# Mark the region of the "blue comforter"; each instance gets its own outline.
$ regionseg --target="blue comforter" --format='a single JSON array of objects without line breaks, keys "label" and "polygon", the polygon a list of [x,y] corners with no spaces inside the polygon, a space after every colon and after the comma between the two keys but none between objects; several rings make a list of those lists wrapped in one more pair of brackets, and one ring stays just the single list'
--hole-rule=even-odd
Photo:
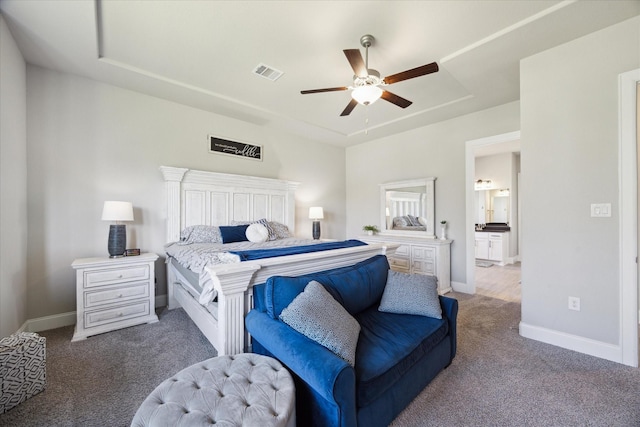
[{"label": "blue comforter", "polygon": [[337,249],[367,245],[363,242],[355,239],[344,241],[320,243],[309,245],[256,250],[236,251],[229,251],[231,253],[239,256],[241,261],[246,261],[266,258],[283,256]]}]

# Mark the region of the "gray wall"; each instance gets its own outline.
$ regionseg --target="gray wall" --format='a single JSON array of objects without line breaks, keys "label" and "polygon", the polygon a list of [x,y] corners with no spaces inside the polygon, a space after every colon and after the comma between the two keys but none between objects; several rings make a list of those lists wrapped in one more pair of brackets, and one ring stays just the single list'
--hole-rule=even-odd
[{"label": "gray wall", "polygon": [[[521,191],[522,211],[522,322],[531,326],[582,337],[609,344],[619,344],[620,298],[619,278],[618,127],[618,74],[640,67],[640,18],[635,18],[526,59],[521,62],[521,94],[522,130],[521,153],[522,183]],[[611,218],[590,218],[590,203],[612,203]],[[568,310],[568,296],[581,297],[581,312]]]},{"label": "gray wall", "polygon": [[451,272],[453,282],[466,283],[466,252],[465,147],[466,141],[519,130],[519,102],[514,102],[505,105],[420,128],[401,134],[348,148],[346,152],[347,182],[347,236],[353,237],[362,234],[362,226],[366,224],[376,224],[380,223],[379,184],[388,182],[432,176],[436,177],[435,219],[437,224],[442,220],[448,220],[447,237],[454,240],[451,250]]},{"label": "gray wall", "polygon": [[26,67],[25,62],[3,18],[0,14],[0,179],[0,338],[17,331],[27,319],[27,199],[27,164],[26,101]]},{"label": "gray wall", "polygon": [[[28,241],[28,318],[75,311],[75,280],[70,264],[76,257],[107,256],[108,223],[100,220],[104,200],[124,200],[133,202],[135,221],[128,224],[128,246],[163,254],[165,235],[164,181],[158,167],[163,165],[291,180],[300,182],[297,193],[296,234],[311,238],[311,223],[308,217],[308,206],[324,206],[323,237],[343,238],[345,227],[345,170],[344,149],[316,143],[211,113],[68,74],[64,74],[29,65],[27,69],[28,179],[29,226]],[[263,144],[265,158],[262,162],[207,153],[207,137],[209,133],[232,139]],[[164,263],[160,259],[156,265],[160,294],[166,294]]]}]

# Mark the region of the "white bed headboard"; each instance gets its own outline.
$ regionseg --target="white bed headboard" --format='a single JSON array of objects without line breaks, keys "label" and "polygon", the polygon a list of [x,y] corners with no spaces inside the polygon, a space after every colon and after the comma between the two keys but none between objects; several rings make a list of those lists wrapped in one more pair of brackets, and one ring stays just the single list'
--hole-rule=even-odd
[{"label": "white bed headboard", "polygon": [[193,225],[229,225],[231,221],[252,221],[264,218],[286,224],[291,232],[295,234],[295,191],[299,183],[282,180],[194,170],[165,166],[159,167],[166,183],[167,231],[167,242],[179,241],[181,229]]}]

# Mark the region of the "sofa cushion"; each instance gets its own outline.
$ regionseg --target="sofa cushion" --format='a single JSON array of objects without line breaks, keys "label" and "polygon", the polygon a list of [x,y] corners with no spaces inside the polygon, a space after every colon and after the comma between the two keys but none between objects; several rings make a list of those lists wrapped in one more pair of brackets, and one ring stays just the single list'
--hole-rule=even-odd
[{"label": "sofa cushion", "polygon": [[394,271],[390,271],[378,311],[402,314],[409,314],[433,317],[439,319],[443,318],[437,288],[437,279],[433,276],[429,276],[417,274],[411,274]]},{"label": "sofa cushion", "polygon": [[313,280],[320,282],[333,297],[352,315],[366,309],[372,305],[379,303],[386,283],[389,266],[385,255],[377,255],[351,266],[295,277],[274,276],[269,278],[265,284],[265,303],[267,312],[272,318],[277,319],[284,308],[288,306],[298,294],[302,292],[308,283]]},{"label": "sofa cushion", "polygon": [[280,319],[298,332],[315,341],[333,352],[353,366],[355,362],[355,355],[359,332],[361,328],[357,321],[329,294],[321,284],[312,280],[299,295],[281,312]]},{"label": "sofa cushion", "polygon": [[446,319],[436,319],[431,317],[380,312],[375,306],[356,315],[361,328],[356,354],[357,406],[361,407],[366,406],[380,396],[388,389],[416,363],[447,336],[449,328]]}]

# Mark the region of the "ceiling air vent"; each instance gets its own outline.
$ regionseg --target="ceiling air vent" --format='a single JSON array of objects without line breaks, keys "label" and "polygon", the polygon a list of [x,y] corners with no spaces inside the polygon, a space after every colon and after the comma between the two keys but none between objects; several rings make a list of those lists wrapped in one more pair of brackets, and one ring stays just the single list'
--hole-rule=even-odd
[{"label": "ceiling air vent", "polygon": [[256,74],[269,80],[274,81],[281,77],[284,73],[271,67],[261,63],[252,71]]}]

